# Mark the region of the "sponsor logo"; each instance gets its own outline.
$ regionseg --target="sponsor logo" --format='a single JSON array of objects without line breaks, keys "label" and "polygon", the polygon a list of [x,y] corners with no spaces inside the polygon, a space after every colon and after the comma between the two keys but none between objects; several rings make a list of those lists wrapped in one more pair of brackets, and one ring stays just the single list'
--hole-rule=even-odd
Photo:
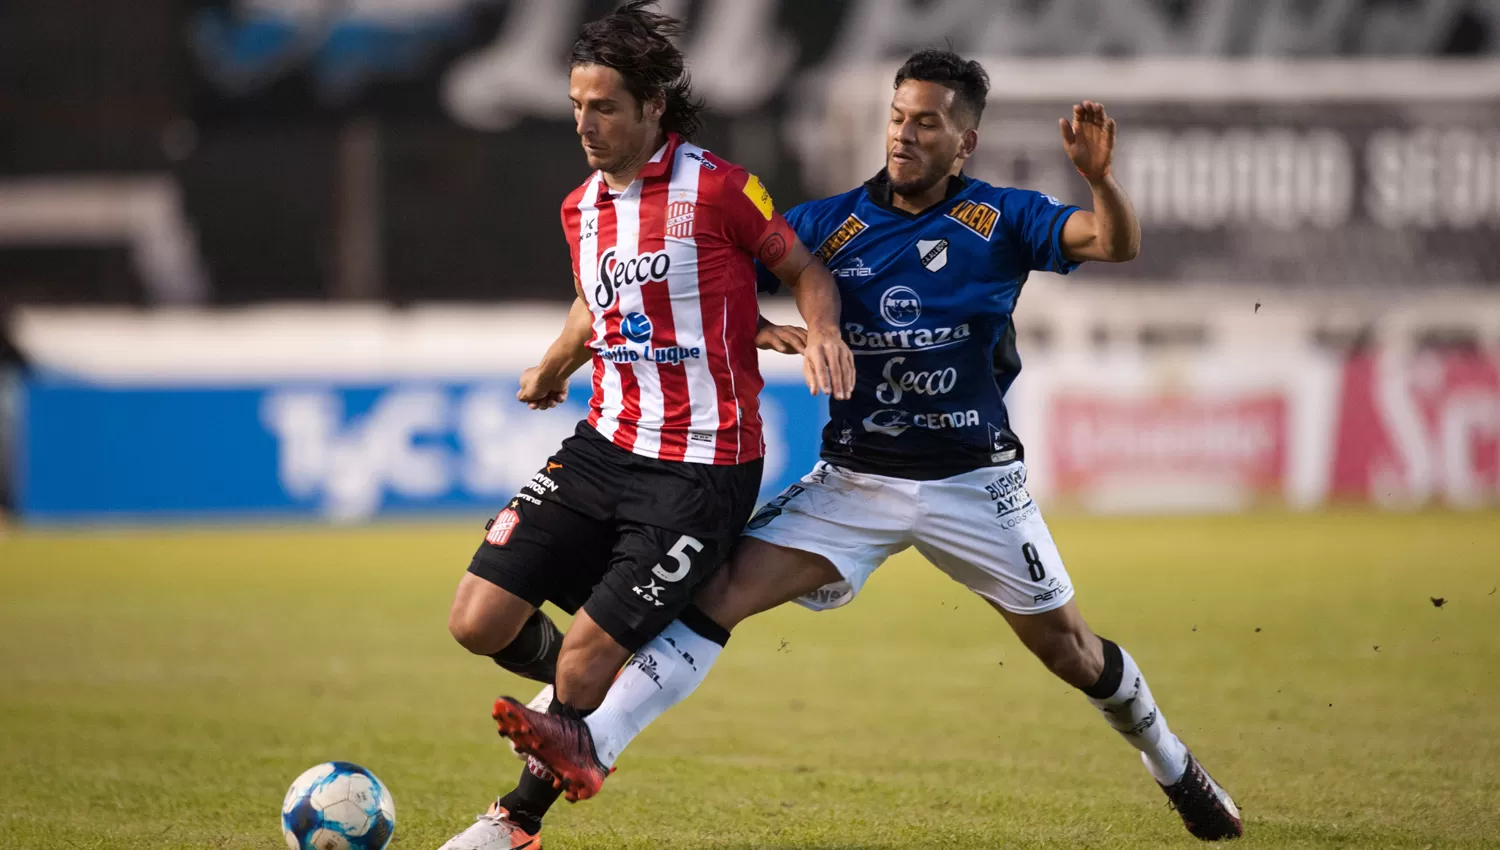
[{"label": "sponsor logo", "polygon": [[988,204],[967,200],[963,200],[954,206],[946,216],[960,224],[988,241],[991,237],[999,216],[999,210]]},{"label": "sponsor logo", "polygon": [[1329,483],[1331,496],[1390,507],[1409,508],[1435,503],[1468,509],[1500,504],[1500,357],[1475,351],[1428,351],[1413,355],[1387,350],[1353,355],[1344,364]]},{"label": "sponsor logo", "polygon": [[807,594],[800,598],[804,601],[818,607],[837,607],[853,595],[853,588],[841,584],[841,585],[825,587]]},{"label": "sponsor logo", "polygon": [[906,393],[927,396],[945,395],[956,386],[958,378],[956,367],[930,371],[906,371],[898,377],[894,372],[906,359],[903,355],[888,360],[881,374],[885,380],[876,387],[875,394],[879,402],[890,405],[898,405]]},{"label": "sponsor logo", "polygon": [[717,165],[711,161],[694,151],[688,151],[684,154],[688,158],[697,161],[704,170],[717,171]]},{"label": "sponsor logo", "polygon": [[[1062,586],[1053,588],[1043,593],[1034,595],[1033,598],[1034,603],[1040,603],[1054,600],[1063,596],[1070,590],[1070,586]],[[1153,716],[1144,721],[1145,725],[1141,728],[1149,727],[1155,721],[1154,712]]]},{"label": "sponsor logo", "polygon": [[882,409],[874,412],[863,420],[865,430],[872,433],[879,433],[895,437],[903,433],[909,428],[915,428],[927,430],[946,430],[980,425],[978,410],[925,413],[914,415],[902,410]]},{"label": "sponsor logo", "polygon": [[1173,498],[1174,494],[1198,492],[1210,482],[1222,492],[1239,494],[1241,498],[1277,491],[1284,483],[1290,440],[1287,398],[1279,392],[1253,392],[1228,396],[1196,397],[1180,394],[1156,394],[1127,398],[1103,394],[1061,393],[1052,400],[1048,423],[1052,464],[1049,477],[1069,497],[1087,497],[1129,486],[1138,505],[1144,505],[1154,498]]},{"label": "sponsor logo", "polygon": [[510,508],[506,508],[498,513],[495,519],[488,529],[485,539],[491,544],[497,546],[505,546],[514,530],[520,524],[520,516],[516,511]]},{"label": "sponsor logo", "polygon": [[714,442],[715,436],[712,432],[689,432],[688,439],[695,442],[708,443]]},{"label": "sponsor logo", "polygon": [[650,602],[656,607],[664,607],[664,603],[659,600],[659,593],[664,587],[655,583],[655,579],[649,579],[645,587],[637,586],[633,587],[633,591],[642,598]]},{"label": "sponsor logo", "polygon": [[643,349],[635,349],[628,345],[616,345],[599,351],[599,358],[614,363],[628,363],[647,362],[659,364],[677,365],[689,360],[696,360],[702,357],[702,347],[693,347],[671,346],[662,348],[647,346]]},{"label": "sponsor logo", "polygon": [[675,238],[684,239],[692,237],[695,215],[695,205],[684,201],[677,201],[668,204],[666,210],[666,236]]},{"label": "sponsor logo", "polygon": [[527,493],[517,493],[516,499],[538,505],[543,504],[541,500]]},{"label": "sponsor logo", "polygon": [[880,308],[882,317],[888,323],[897,327],[906,327],[917,321],[921,313],[920,299],[915,291],[905,286],[896,286],[887,290],[881,297]]},{"label": "sponsor logo", "polygon": [[1001,524],[1002,530],[1012,530],[1020,526],[1038,512],[1039,508],[1034,502],[1016,512],[1007,515],[1001,514],[1004,518]]},{"label": "sponsor logo", "polygon": [[557,469],[562,469],[564,465],[553,461],[547,461],[545,472],[550,473]]},{"label": "sponsor logo", "polygon": [[632,667],[639,670],[661,688],[657,658],[647,650],[635,654],[626,665],[627,669]]},{"label": "sponsor logo", "polygon": [[1034,506],[1033,501],[1025,485],[1027,474],[1024,466],[1018,466],[1008,470],[993,481],[984,487],[995,505],[997,518],[1007,516]]},{"label": "sponsor logo", "polygon": [[639,312],[632,312],[623,319],[621,325],[621,333],[628,340],[635,343],[646,343],[652,338],[653,327],[649,317]]},{"label": "sponsor logo", "polygon": [[867,229],[868,225],[852,213],[832,234],[828,236],[814,253],[825,264],[841,251],[860,233]]},{"label": "sponsor logo", "polygon": [[859,278],[868,277],[874,274],[874,269],[867,266],[860,257],[855,257],[850,260],[849,265],[831,270],[833,275],[840,278]]},{"label": "sponsor logo", "polygon": [[799,485],[791,485],[779,495],[764,505],[751,519],[747,525],[750,530],[763,528],[780,515],[787,504],[793,499],[805,492],[806,488]]},{"label": "sponsor logo", "polygon": [[593,238],[597,236],[597,230],[598,220],[597,215],[589,215],[582,218],[580,236],[581,240],[585,240]]},{"label": "sponsor logo", "polygon": [[616,248],[612,247],[604,252],[598,263],[597,276],[598,282],[594,291],[594,303],[603,310],[614,304],[620,290],[627,285],[641,285],[652,282],[663,282],[667,280],[671,262],[670,257],[665,249],[624,259],[618,259]]},{"label": "sponsor logo", "polygon": [[937,272],[945,267],[948,259],[949,240],[940,238],[936,240],[919,240],[915,245],[924,268],[931,272]]},{"label": "sponsor logo", "polygon": [[538,472],[523,486],[528,489],[540,495],[546,495],[549,493],[557,492],[558,486],[553,480],[544,473]]},{"label": "sponsor logo", "polygon": [[748,174],[746,183],[743,191],[766,220],[770,220],[774,213],[774,205],[771,196],[761,183],[758,177],[753,174]]},{"label": "sponsor logo", "polygon": [[867,331],[863,325],[851,322],[844,325],[845,340],[854,354],[866,354],[894,349],[914,351],[935,350],[961,344],[969,339],[971,331],[967,324],[962,324],[955,328],[915,329],[905,329],[897,331]]}]

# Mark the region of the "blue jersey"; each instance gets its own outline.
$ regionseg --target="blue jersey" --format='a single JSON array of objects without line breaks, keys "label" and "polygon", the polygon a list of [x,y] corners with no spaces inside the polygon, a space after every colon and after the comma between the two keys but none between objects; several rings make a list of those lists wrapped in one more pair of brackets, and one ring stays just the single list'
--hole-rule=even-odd
[{"label": "blue jersey", "polygon": [[[828,267],[840,287],[842,336],[855,356],[857,384],[850,400],[830,402],[830,420],[823,432],[823,458],[854,471],[914,479],[940,478],[1017,459],[1023,449],[1011,428],[1003,398],[1021,368],[1012,316],[1020,291],[1032,269],[1066,273],[1079,265],[1064,258],[1060,241],[1064,223],[1077,209],[1038,192],[994,186],[963,176],[951,178],[946,199],[918,215],[894,208],[884,171],[859,189],[794,207],[784,215],[800,237]],[[762,287],[774,292],[776,280],[761,268]]]}]

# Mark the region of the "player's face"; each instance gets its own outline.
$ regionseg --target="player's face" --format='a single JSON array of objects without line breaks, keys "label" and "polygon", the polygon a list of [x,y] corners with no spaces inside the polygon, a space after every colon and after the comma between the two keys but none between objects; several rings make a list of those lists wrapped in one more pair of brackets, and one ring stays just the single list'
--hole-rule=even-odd
[{"label": "player's face", "polygon": [[648,103],[643,106],[628,90],[620,73],[613,68],[590,64],[573,67],[570,76],[570,94],[577,131],[590,166],[608,173],[616,172],[630,163],[638,160],[643,149],[653,138],[660,115],[656,104]]},{"label": "player's face", "polygon": [[886,165],[893,191],[903,195],[918,194],[931,188],[956,170],[967,129],[954,119],[954,91],[936,83],[906,79],[896,90],[892,102],[887,134]]}]

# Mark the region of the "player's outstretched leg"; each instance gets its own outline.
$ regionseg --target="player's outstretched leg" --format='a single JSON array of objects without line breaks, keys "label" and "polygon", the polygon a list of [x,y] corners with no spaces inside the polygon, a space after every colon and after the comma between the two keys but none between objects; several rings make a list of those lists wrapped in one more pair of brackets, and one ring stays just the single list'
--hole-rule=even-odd
[{"label": "player's outstretched leg", "polygon": [[1211,778],[1169,727],[1134,659],[1114,642],[1093,635],[1072,601],[1063,606],[1037,615],[1021,615],[1001,610],[1022,641],[1058,677],[1080,689],[1116,731],[1141,753],[1144,764],[1182,817],[1188,832],[1203,840],[1235,839],[1244,833],[1239,811],[1229,794]]},{"label": "player's outstretched leg", "polygon": [[1119,733],[1142,753],[1142,760],[1182,818],[1188,831],[1200,840],[1213,841],[1237,838],[1243,834],[1243,825],[1238,808],[1230,796],[1201,766],[1184,744],[1170,730],[1140,670],[1131,656],[1110,640],[1099,638],[1104,667],[1097,681],[1083,690],[1085,694]]}]

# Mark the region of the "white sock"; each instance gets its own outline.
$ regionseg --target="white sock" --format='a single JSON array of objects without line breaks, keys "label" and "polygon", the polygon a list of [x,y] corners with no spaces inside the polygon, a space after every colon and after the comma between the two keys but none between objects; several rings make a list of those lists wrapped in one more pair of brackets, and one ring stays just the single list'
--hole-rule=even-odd
[{"label": "white sock", "polygon": [[[1139,668],[1129,654],[1108,640],[1103,640],[1105,671],[1095,688],[1084,690],[1090,701],[1103,713],[1107,721],[1133,746],[1140,750],[1148,770],[1160,784],[1169,785],[1176,783],[1185,772],[1188,754],[1187,748],[1168,727]],[[1113,692],[1103,696],[1098,689],[1108,687],[1115,684]],[[1120,678],[1114,679],[1117,670]]]},{"label": "white sock", "polygon": [[619,755],[636,736],[665,711],[686,699],[706,677],[724,647],[698,634],[678,620],[674,620],[655,638],[633,656],[611,687],[601,705],[584,720],[592,733],[597,756],[606,767],[613,766]]}]

